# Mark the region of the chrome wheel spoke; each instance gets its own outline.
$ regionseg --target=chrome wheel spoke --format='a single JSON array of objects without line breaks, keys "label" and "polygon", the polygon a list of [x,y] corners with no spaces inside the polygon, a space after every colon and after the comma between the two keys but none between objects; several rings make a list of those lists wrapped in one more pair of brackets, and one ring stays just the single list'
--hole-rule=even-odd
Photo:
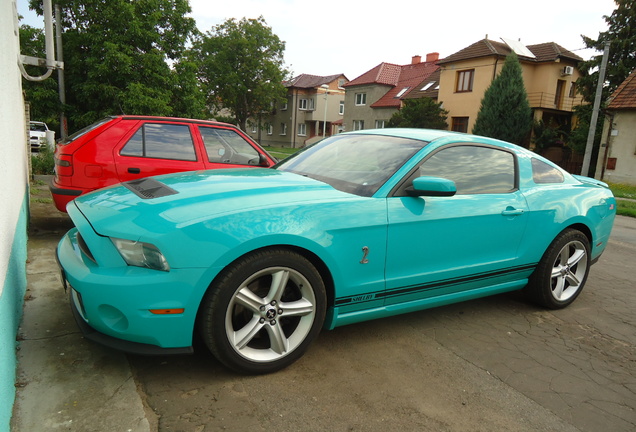
[{"label": "chrome wheel spoke", "polygon": [[304,298],[300,299],[300,300],[292,302],[288,302],[281,304],[281,307],[284,311],[284,317],[295,316],[304,316],[313,313],[315,309],[314,304],[308,300]]},{"label": "chrome wheel spoke", "polygon": [[573,267],[577,264],[584,258],[586,254],[585,250],[577,248],[573,254],[567,259],[567,263],[569,267]]},{"label": "chrome wheel spoke", "polygon": [[568,272],[566,276],[564,278],[569,284],[571,286],[578,287],[580,284],[580,282],[576,275],[570,272]]},{"label": "chrome wheel spoke", "polygon": [[265,304],[264,300],[253,292],[247,287],[242,287],[236,294],[234,300],[239,304],[245,307],[254,313],[258,313],[261,306]]},{"label": "chrome wheel spoke", "polygon": [[251,340],[256,336],[261,329],[262,329],[263,325],[260,321],[258,316],[254,316],[247,324],[237,331],[233,332],[233,343],[236,349],[240,350],[246,347]]},{"label": "chrome wheel spoke", "polygon": [[272,279],[270,289],[267,297],[265,302],[269,302],[274,300],[278,301],[282,296],[288,283],[289,279],[289,271],[285,270],[279,270],[274,273],[271,276]]},{"label": "chrome wheel spoke", "polygon": [[565,280],[563,277],[559,276],[560,277],[557,277],[555,282],[556,282],[553,289],[553,293],[554,297],[558,300],[561,300],[563,293],[565,285]]},{"label": "chrome wheel spoke", "polygon": [[271,349],[276,353],[280,355],[284,354],[288,351],[289,345],[287,337],[286,337],[280,324],[278,322],[273,325],[268,325],[266,328],[269,336]]}]

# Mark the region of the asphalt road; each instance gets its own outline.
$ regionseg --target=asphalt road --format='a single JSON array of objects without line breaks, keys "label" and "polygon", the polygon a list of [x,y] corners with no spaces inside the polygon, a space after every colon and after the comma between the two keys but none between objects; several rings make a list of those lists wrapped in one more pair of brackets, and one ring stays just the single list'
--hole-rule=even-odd
[{"label": "asphalt road", "polygon": [[269,376],[242,376],[226,371],[203,347],[189,357],[128,357],[149,412],[148,420],[160,431],[205,431],[220,430],[243,431],[382,431],[391,430],[414,431],[636,431],[636,260],[636,220],[618,217],[608,249],[599,263],[593,266],[584,292],[570,308],[558,311],[543,310],[525,302],[518,294],[503,295],[323,332],[304,358],[284,371]]},{"label": "asphalt road", "polygon": [[240,376],[225,369],[200,345],[193,356],[161,357],[127,356],[84,340],[73,322],[52,251],[60,237],[71,225],[67,216],[54,210],[44,185],[34,186],[29,242],[28,287],[19,340],[19,369],[12,432],[65,431],[83,432],[122,431],[134,432],[276,431],[539,431],[624,432],[636,430],[636,220],[618,216],[606,254],[592,268],[585,290],[572,306],[560,311],[548,311],[526,303],[517,293],[502,295],[323,332],[301,360],[279,373],[262,376]]}]

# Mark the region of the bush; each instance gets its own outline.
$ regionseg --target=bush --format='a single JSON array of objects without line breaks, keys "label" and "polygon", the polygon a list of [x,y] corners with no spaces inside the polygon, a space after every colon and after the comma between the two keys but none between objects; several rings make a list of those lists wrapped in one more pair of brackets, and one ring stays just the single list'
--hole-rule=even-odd
[{"label": "bush", "polygon": [[53,150],[46,146],[41,149],[39,153],[31,155],[32,175],[50,175],[54,174],[54,155]]}]

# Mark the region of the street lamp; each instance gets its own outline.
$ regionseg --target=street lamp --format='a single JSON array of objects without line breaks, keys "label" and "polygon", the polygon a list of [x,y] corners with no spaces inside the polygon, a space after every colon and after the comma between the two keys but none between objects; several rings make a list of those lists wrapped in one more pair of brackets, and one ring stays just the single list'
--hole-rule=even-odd
[{"label": "street lamp", "polygon": [[320,86],[324,91],[324,100],[325,98],[324,105],[324,112],[323,133],[323,137],[324,139],[326,134],[327,116],[327,103],[328,91],[329,87],[326,83]]}]

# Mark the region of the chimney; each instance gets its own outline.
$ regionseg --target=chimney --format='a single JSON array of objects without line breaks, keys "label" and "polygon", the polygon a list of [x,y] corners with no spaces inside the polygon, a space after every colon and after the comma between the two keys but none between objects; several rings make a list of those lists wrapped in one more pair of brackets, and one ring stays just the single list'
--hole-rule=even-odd
[{"label": "chimney", "polygon": [[427,54],[426,58],[426,62],[437,62],[435,61],[439,60],[439,54],[438,52],[435,52]]},{"label": "chimney", "polygon": [[411,64],[413,65],[421,63],[421,58],[423,58],[419,55],[415,55],[412,57],[412,61]]}]

